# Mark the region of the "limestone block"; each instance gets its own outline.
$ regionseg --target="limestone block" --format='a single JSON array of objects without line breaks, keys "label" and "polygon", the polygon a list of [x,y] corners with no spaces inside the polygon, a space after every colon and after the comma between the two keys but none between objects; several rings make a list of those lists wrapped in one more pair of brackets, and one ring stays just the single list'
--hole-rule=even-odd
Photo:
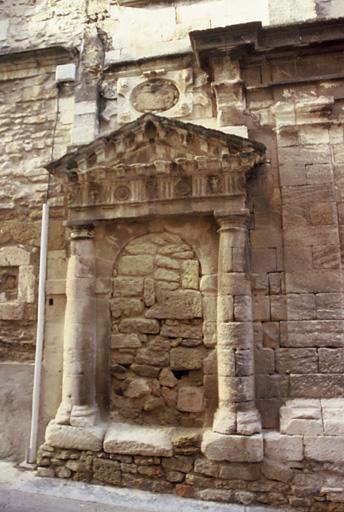
[{"label": "limestone block", "polygon": [[219,289],[222,294],[235,295],[250,295],[251,289],[250,282],[246,277],[244,273],[227,273],[225,274],[220,274],[219,279]]},{"label": "limestone block", "polygon": [[344,347],[344,321],[321,320],[306,321],[296,321],[280,322],[281,338],[281,347]]},{"label": "limestone block", "polygon": [[[300,271],[288,272],[286,274],[286,289],[288,293],[314,293],[335,292],[339,292],[341,286],[338,271],[330,269],[323,269],[319,270],[313,270],[301,272]],[[304,234],[301,236],[304,238]]]},{"label": "limestone block", "polygon": [[198,290],[199,286],[199,262],[196,260],[186,260],[182,262],[181,275],[181,282],[182,288]]},{"label": "limestone block", "polygon": [[288,400],[285,406],[282,406],[280,410],[280,429],[282,433],[290,435],[323,435],[323,427],[321,413],[321,407],[320,400],[306,399],[295,399],[293,400]]},{"label": "limestone block", "polygon": [[24,316],[24,304],[22,303],[16,302],[12,302],[4,303],[0,303],[0,320],[19,320],[23,318]]},{"label": "limestone block", "polygon": [[137,378],[130,381],[127,388],[126,388],[123,395],[129,398],[140,398],[149,394],[151,390],[148,384],[145,380],[141,378]]},{"label": "limestone block", "polygon": [[344,299],[344,295],[341,293],[320,293],[315,295],[316,303],[316,313],[318,319],[343,319],[344,313],[343,314]]},{"label": "limestone block", "polygon": [[288,466],[285,462],[280,462],[275,460],[271,460],[265,457],[262,466],[262,472],[265,477],[270,480],[275,480],[280,481],[285,483],[289,483],[293,477],[293,472]]},{"label": "limestone block", "polygon": [[259,462],[263,460],[263,438],[261,434],[256,434],[251,436],[237,435],[227,435],[215,433],[211,430],[206,430],[204,433],[201,448],[202,453],[204,453],[207,458],[211,460],[235,462]]},{"label": "limestone block", "polygon": [[29,252],[20,247],[4,247],[0,249],[0,266],[14,266],[29,265],[31,256]]},{"label": "limestone block", "polygon": [[223,479],[234,480],[238,480],[253,481],[259,479],[260,473],[260,464],[230,463],[215,464],[219,469],[219,477]]},{"label": "limestone block", "polygon": [[157,280],[179,282],[180,276],[179,272],[178,272],[174,270],[162,268],[158,268],[154,273],[154,278]]},{"label": "limestone block", "polygon": [[202,339],[202,325],[192,325],[180,322],[172,321],[168,321],[163,324],[161,331],[161,335],[165,336],[178,338],[178,337],[194,339]]},{"label": "limestone block", "polygon": [[138,350],[135,360],[136,363],[139,364],[149,365],[159,367],[169,366],[169,353],[162,353],[150,350],[151,349],[143,348]]},{"label": "limestone block", "polygon": [[166,427],[150,427],[135,425],[131,425],[123,423],[114,423],[109,428],[106,433],[104,441],[104,451],[108,453],[112,453],[130,455],[157,456],[172,457],[172,440],[173,429]]},{"label": "limestone block", "polygon": [[217,339],[217,326],[216,322],[209,321],[205,321],[204,320],[202,329],[203,333],[203,342],[206,347],[213,347],[216,345]]},{"label": "limestone block", "polygon": [[[235,321],[252,321],[252,299],[250,295],[244,296],[246,295],[242,295],[234,297],[234,315]],[[231,296],[226,296],[229,297]]]},{"label": "limestone block", "polygon": [[133,364],[130,366],[130,370],[131,370],[138,375],[145,377],[149,377],[153,378],[157,377],[160,371],[160,368],[150,366],[146,365]]},{"label": "limestone block", "polygon": [[[229,322],[233,320],[234,318],[233,316],[234,312],[233,301],[233,297],[230,295],[218,295],[217,300],[217,317],[220,322]],[[203,316],[206,318],[206,315]]]},{"label": "limestone block", "polygon": [[324,434],[330,436],[330,435],[337,436],[344,436],[344,420],[343,416],[344,404],[344,398],[335,398],[333,399],[325,399],[321,400],[322,414],[323,416]]},{"label": "limestone block", "polygon": [[116,485],[120,484],[121,478],[120,465],[118,461],[99,459],[95,459],[93,466],[93,478],[98,481],[112,485]]},{"label": "limestone block", "polygon": [[176,348],[172,348],[170,352],[170,365],[172,370],[193,370],[202,368],[203,364],[203,360],[205,356],[205,352],[204,348],[198,348],[178,347]]},{"label": "limestone block", "polygon": [[200,282],[200,290],[203,292],[216,292],[217,290],[217,274],[212,274],[210,275],[205,275],[201,277]]},{"label": "limestone block", "polygon": [[259,295],[255,295],[257,296],[253,296],[252,301],[253,319],[256,321],[269,321],[270,319],[270,300],[269,296]]},{"label": "limestone block", "polygon": [[47,427],[45,435],[45,441],[50,445],[59,448],[96,451],[101,450],[106,428],[106,425],[99,425],[92,427],[76,427],[57,424],[53,419]]},{"label": "limestone block", "polygon": [[303,460],[303,441],[302,436],[292,435],[294,436],[287,435],[283,435],[278,432],[266,432],[264,435],[264,455],[268,458],[275,460],[286,461],[299,461]]},{"label": "limestone block", "polygon": [[316,398],[320,397],[325,398],[334,398],[342,395],[344,384],[344,374],[313,374],[297,375],[292,374],[290,377],[290,396],[294,397]]},{"label": "limestone block", "polygon": [[276,353],[270,348],[260,348],[255,351],[254,360],[255,358],[255,370],[257,374],[269,374],[274,373],[275,367],[274,354]]},{"label": "limestone block", "polygon": [[175,270],[179,271],[179,266],[180,268],[179,262],[169,257],[160,255],[156,255],[155,262],[158,267]]},{"label": "limestone block", "polygon": [[203,317],[208,320],[212,321],[216,321],[217,315],[217,295],[215,294],[203,294]]},{"label": "limestone block", "polygon": [[136,296],[140,295],[143,291],[143,279],[141,278],[119,277],[113,278],[113,292],[114,296],[127,297]]},{"label": "limestone block", "polygon": [[178,389],[177,409],[184,412],[201,412],[204,408],[204,392],[203,388],[194,386],[183,386]]},{"label": "limestone block", "polygon": [[160,373],[159,377],[159,381],[161,385],[162,386],[171,387],[171,388],[175,387],[178,382],[178,381],[172,372],[169,368],[164,368]]},{"label": "limestone block", "polygon": [[34,266],[30,265],[22,265],[19,267],[18,290],[18,300],[22,302],[29,303],[33,303],[35,300],[35,284],[36,278],[35,280]]},{"label": "limestone block", "polygon": [[141,346],[141,342],[137,334],[112,334],[111,339],[111,348],[116,349],[121,348],[128,349],[137,348]]},{"label": "limestone block", "polygon": [[125,333],[136,333],[138,332],[144,334],[155,334],[159,333],[159,322],[153,319],[139,318],[123,319],[120,323],[119,328],[120,332]]},{"label": "limestone block", "polygon": [[344,457],[344,436],[305,436],[304,439],[305,453],[305,457],[313,460],[322,462],[326,461],[338,463],[343,463]]},{"label": "limestone block", "polygon": [[251,322],[220,322],[217,329],[218,343],[222,345],[229,345],[234,348],[249,349],[252,347],[253,331],[253,327]]},{"label": "limestone block", "polygon": [[149,255],[141,255],[135,256],[129,255],[131,256],[124,256],[119,260],[118,269],[118,273],[131,276],[143,276],[152,272],[154,268],[154,261],[153,256]]},{"label": "limestone block", "polygon": [[318,356],[316,348],[301,348],[297,349],[289,348],[287,349],[277,349],[275,352],[276,362],[276,366],[278,373],[285,374],[298,374],[313,373],[317,372],[318,366]]},{"label": "limestone block", "polygon": [[316,318],[315,303],[315,294],[287,294],[287,318],[290,320],[303,320],[314,319]]},{"label": "limestone block", "polygon": [[187,319],[198,318],[202,316],[202,306],[201,295],[198,291],[184,290],[180,290],[173,292],[166,292],[159,297],[159,301],[146,312],[146,318],[169,319]]},{"label": "limestone block", "polygon": [[153,306],[155,302],[155,289],[154,280],[150,278],[145,278],[144,283],[144,302],[147,307]]},{"label": "limestone block", "polygon": [[344,348],[320,348],[318,352],[319,356],[319,368],[320,372],[325,373],[344,373]]}]

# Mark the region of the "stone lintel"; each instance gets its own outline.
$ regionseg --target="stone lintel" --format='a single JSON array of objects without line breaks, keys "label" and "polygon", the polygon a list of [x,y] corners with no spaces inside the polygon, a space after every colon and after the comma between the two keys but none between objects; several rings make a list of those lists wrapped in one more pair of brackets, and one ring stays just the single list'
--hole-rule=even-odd
[{"label": "stone lintel", "polygon": [[101,450],[106,429],[106,424],[101,424],[91,427],[83,428],[85,427],[76,427],[65,425],[59,425],[53,419],[48,425],[46,430],[45,439],[48,444],[57,448],[84,450],[97,451]]},{"label": "stone lintel", "polygon": [[172,446],[172,437],[175,429],[168,427],[156,427],[127,424],[125,423],[113,423],[107,431],[104,440],[104,451],[108,453],[112,453],[132,455],[153,456],[158,456],[171,457],[173,453]]},{"label": "stone lintel", "polygon": [[249,436],[241,435],[227,435],[216,433],[211,430],[208,430],[204,432],[201,448],[201,450],[208,459],[218,461],[243,462],[259,462],[263,460],[263,438],[262,434],[257,434]]}]

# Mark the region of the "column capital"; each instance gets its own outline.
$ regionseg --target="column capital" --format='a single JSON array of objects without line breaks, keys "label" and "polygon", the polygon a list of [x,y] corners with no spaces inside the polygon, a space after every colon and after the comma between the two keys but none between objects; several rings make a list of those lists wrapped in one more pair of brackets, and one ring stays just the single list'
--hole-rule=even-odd
[{"label": "column capital", "polygon": [[93,239],[95,235],[94,229],[95,225],[91,223],[83,224],[78,224],[68,223],[67,225],[70,229],[71,230],[70,235],[70,240],[75,241],[73,240],[89,239]]},{"label": "column capital", "polygon": [[240,210],[236,210],[231,212],[225,211],[214,211],[214,216],[216,221],[219,226],[219,231],[232,230],[247,230],[248,226],[249,218],[250,213],[248,209],[242,209]]}]

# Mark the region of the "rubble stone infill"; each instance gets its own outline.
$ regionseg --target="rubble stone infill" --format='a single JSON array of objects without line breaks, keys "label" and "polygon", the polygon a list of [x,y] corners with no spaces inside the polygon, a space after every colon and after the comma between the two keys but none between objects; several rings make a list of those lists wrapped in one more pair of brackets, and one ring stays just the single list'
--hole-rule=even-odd
[{"label": "rubble stone infill", "polygon": [[[173,439],[173,456],[169,457],[111,454],[100,452],[58,449],[46,444],[41,447],[37,472],[39,476],[54,477],[114,486],[140,489],[154,492],[173,493],[183,497],[247,505],[254,504],[290,507],[294,510],[305,512],[344,511],[344,491],[343,487],[344,467],[340,462],[320,462],[303,455],[303,437],[282,435],[276,432],[271,432],[264,435],[265,459],[260,463],[211,462],[201,454],[200,447],[201,435]],[[324,437],[312,440],[313,446],[317,445]],[[337,437],[339,443],[344,439]]]}]

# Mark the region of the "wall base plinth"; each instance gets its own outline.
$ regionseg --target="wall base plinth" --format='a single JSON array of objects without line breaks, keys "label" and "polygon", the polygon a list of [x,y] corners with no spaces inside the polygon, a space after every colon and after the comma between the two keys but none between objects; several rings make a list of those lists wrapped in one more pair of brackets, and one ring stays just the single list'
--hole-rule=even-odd
[{"label": "wall base plinth", "polygon": [[46,430],[46,442],[52,446],[59,448],[96,451],[101,450],[106,429],[106,424],[89,427],[79,427],[57,424],[53,419],[49,424]]}]

